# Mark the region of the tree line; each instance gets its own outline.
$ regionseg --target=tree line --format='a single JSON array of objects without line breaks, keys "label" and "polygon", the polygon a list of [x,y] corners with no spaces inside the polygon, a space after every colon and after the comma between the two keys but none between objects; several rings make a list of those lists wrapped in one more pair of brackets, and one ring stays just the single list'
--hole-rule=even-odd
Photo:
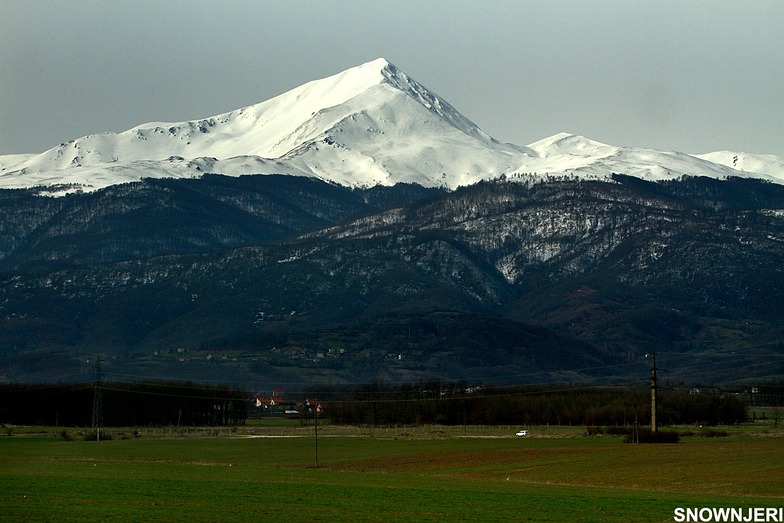
[{"label": "tree line", "polygon": [[[551,386],[501,387],[482,387],[473,389],[436,382],[389,387],[378,384],[356,388],[348,400],[329,402],[326,412],[333,422],[351,424],[413,424],[480,425],[484,424],[581,425],[629,426],[650,423],[651,411],[650,389],[646,387],[595,387],[587,388]],[[658,391],[657,420],[660,425],[687,424],[736,424],[745,420],[745,397],[712,389],[709,393],[696,394],[685,391]]]},{"label": "tree line", "polygon": [[[378,383],[350,387],[321,388],[300,392],[303,398],[317,398],[322,405],[322,416],[337,424],[378,425],[416,425],[420,424],[471,425],[526,425],[629,426],[650,424],[651,404],[648,387],[567,387],[561,386],[469,387],[465,384],[431,381],[398,385]],[[103,383],[49,384],[0,384],[0,423],[34,425],[75,426],[91,426],[99,402],[101,426],[224,426],[245,424],[247,418],[255,414],[252,394],[240,388],[183,382]],[[690,424],[717,425],[737,424],[746,420],[747,396],[711,389],[698,395],[693,391],[659,390],[656,416],[660,426]]]},{"label": "tree line", "polygon": [[68,426],[91,426],[99,404],[100,426],[219,426],[244,424],[249,414],[249,396],[245,390],[222,385],[216,386],[184,382],[179,383],[163,382],[142,382],[138,383],[106,382],[99,385],[91,383],[57,384],[0,384],[0,422],[14,424]]}]

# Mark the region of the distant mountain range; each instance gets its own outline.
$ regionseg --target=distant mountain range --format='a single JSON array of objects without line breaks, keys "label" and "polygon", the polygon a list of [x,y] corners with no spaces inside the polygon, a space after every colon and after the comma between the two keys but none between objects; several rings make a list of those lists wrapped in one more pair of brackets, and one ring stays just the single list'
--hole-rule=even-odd
[{"label": "distant mountain range", "polygon": [[644,354],[656,351],[663,383],[745,385],[784,378],[784,167],[778,157],[725,152],[700,155],[610,146],[565,133],[523,147],[496,142],[446,102],[384,60],[377,60],[326,79],[315,81],[261,104],[200,121],[139,126],[123,133],[86,136],[37,155],[0,156],[0,309],[0,381],[91,380],[89,360],[102,354],[109,379],[172,378],[219,381],[254,387],[443,379],[498,383],[643,383],[650,371]]},{"label": "distant mountain range", "polygon": [[448,103],[382,58],[329,77],[314,81],[259,104],[200,120],[178,123],[148,123],[123,132],[90,135],[64,143],[38,155],[9,155],[0,157],[0,188],[38,188],[48,194],[95,190],[144,178],[195,178],[209,172],[233,176],[245,174],[287,174],[307,176],[352,187],[409,183],[452,189],[503,176],[512,179],[535,180],[545,178],[609,179],[611,173],[622,173],[648,180],[674,179],[681,176],[752,177],[784,184],[784,160],[776,156],[726,152],[692,155],[674,152],[608,146],[580,136],[561,133],[525,147],[500,142],[490,137]]}]

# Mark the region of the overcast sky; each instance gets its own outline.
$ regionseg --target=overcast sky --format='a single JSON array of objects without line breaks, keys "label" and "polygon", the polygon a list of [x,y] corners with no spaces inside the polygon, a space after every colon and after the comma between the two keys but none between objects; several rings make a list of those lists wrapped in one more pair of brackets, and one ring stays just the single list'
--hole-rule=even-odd
[{"label": "overcast sky", "polygon": [[350,1],[310,2],[282,1],[76,0],[64,1],[0,0],[0,154],[42,151],[83,135],[111,131],[118,132],[149,121],[176,122],[206,117],[261,102],[297,86],[382,56],[449,102],[490,135],[522,146],[565,130],[613,145],[646,147],[696,153],[725,150],[784,155],[784,1],[549,1]]}]

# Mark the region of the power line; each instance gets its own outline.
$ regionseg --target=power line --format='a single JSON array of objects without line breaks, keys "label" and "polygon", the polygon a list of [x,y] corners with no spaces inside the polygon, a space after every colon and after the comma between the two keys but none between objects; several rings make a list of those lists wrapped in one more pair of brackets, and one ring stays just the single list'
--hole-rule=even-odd
[{"label": "power line", "polygon": [[[108,387],[103,387],[103,390],[117,392],[132,394],[153,395],[151,396],[171,397],[192,399],[213,400],[218,400],[225,401],[234,400],[251,399],[250,396],[243,397],[233,396],[210,396],[167,393],[155,391],[133,390],[132,389]],[[238,391],[244,393],[246,391]]]}]

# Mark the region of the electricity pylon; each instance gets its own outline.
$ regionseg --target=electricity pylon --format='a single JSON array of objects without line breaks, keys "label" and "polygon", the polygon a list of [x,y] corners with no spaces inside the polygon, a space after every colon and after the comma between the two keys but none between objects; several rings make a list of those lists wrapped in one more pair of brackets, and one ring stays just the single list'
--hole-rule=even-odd
[{"label": "electricity pylon", "polygon": [[95,365],[96,377],[93,388],[94,388],[94,396],[92,418],[92,428],[94,428],[96,432],[96,440],[100,442],[100,434],[103,423],[102,404],[102,392],[101,388],[102,376],[100,356],[99,356],[96,361]]}]

